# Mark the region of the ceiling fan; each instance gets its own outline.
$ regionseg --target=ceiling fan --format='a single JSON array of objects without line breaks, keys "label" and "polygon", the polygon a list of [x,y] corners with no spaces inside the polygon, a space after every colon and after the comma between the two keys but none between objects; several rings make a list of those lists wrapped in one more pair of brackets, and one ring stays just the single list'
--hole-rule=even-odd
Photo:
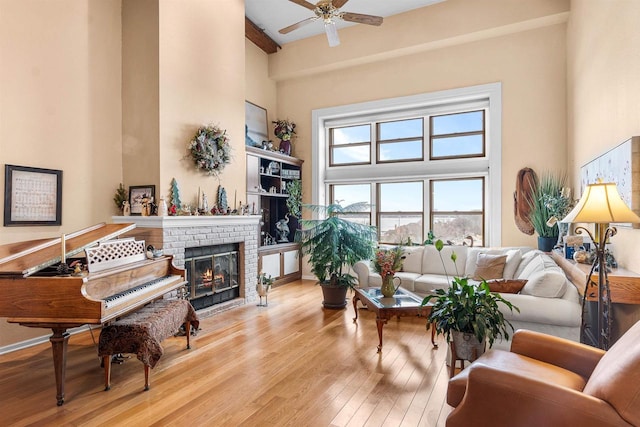
[{"label": "ceiling fan", "polygon": [[339,45],[340,42],[335,24],[336,18],[346,21],[378,26],[382,24],[384,18],[377,16],[347,12],[341,12],[340,8],[344,6],[348,0],[321,0],[315,5],[305,0],[288,0],[293,3],[297,4],[313,11],[316,16],[308,18],[279,30],[279,33],[286,34],[307,24],[315,21],[319,19],[323,20],[329,44],[332,47]]}]

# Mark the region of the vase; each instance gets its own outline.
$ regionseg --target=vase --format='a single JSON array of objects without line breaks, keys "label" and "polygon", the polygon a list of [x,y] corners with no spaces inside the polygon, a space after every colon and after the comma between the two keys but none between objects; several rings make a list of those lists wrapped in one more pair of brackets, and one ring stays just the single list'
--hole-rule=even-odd
[{"label": "vase", "polygon": [[279,146],[279,151],[284,154],[289,155],[291,155],[291,144],[290,140],[281,140]]},{"label": "vase", "polygon": [[[401,279],[391,275],[387,275],[382,278],[381,292],[383,296],[388,298],[393,297],[398,288],[399,288]],[[399,280],[397,288],[394,284],[394,278]]]}]

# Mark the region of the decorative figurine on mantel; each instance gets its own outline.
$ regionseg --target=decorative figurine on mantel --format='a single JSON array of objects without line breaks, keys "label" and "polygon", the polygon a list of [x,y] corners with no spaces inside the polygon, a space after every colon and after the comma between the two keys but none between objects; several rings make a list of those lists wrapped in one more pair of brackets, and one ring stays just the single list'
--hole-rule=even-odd
[{"label": "decorative figurine on mantel", "polygon": [[123,201],[122,206],[123,216],[129,216],[131,215],[130,204],[127,200]]}]

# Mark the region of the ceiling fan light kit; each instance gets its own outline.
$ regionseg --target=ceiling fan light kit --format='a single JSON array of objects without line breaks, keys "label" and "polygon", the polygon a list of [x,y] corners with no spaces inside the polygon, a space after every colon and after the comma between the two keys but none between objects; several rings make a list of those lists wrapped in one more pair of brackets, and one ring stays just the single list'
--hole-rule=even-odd
[{"label": "ceiling fan light kit", "polygon": [[286,34],[302,26],[320,19],[323,20],[329,46],[332,47],[339,45],[340,41],[335,23],[335,19],[339,19],[351,22],[377,26],[381,25],[383,21],[383,17],[347,12],[341,12],[339,9],[346,4],[349,0],[321,0],[315,5],[305,0],[288,0],[294,3],[313,11],[316,16],[308,18],[279,30],[280,34]]}]

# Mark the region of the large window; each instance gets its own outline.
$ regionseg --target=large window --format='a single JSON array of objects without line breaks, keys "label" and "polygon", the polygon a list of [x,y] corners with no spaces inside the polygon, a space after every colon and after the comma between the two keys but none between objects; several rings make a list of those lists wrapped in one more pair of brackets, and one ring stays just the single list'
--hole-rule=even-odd
[{"label": "large window", "polygon": [[330,162],[331,166],[342,165],[366,164],[370,163],[370,146],[371,136],[370,125],[351,126],[347,127],[331,128],[330,131],[331,136],[330,141]]},{"label": "large window", "polygon": [[457,244],[500,245],[501,203],[501,124],[501,84],[490,84],[474,87],[323,109],[313,111],[313,202],[323,204],[337,201],[344,205],[362,201],[370,204],[370,211],[347,215],[353,220],[372,224],[378,228],[379,240],[384,243],[412,242],[421,244],[429,231],[433,231],[437,238]]},{"label": "large window", "polygon": [[431,128],[430,159],[448,159],[466,157],[482,157],[485,153],[485,111],[477,111],[431,116]]},{"label": "large window", "polygon": [[400,182],[396,183],[378,183],[378,193],[379,209],[377,210],[379,239],[381,242],[392,243],[398,243],[410,241],[416,243],[423,243],[423,193],[423,182]]},{"label": "large window", "polygon": [[457,244],[468,243],[483,246],[484,240],[484,178],[473,178],[469,179],[431,180],[431,228],[436,236],[444,241],[450,241]]},{"label": "large window", "polygon": [[417,160],[423,160],[423,118],[404,120],[377,123],[377,147],[378,145],[377,159],[378,163]]}]

